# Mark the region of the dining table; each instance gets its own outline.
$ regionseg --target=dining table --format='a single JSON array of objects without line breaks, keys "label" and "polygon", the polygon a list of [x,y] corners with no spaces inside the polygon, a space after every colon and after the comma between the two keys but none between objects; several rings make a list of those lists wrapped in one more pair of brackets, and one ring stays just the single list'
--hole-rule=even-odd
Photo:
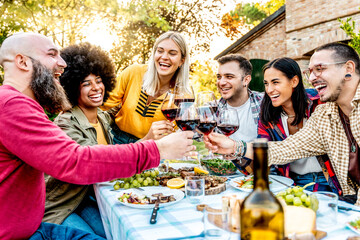
[{"label": "dining table", "polygon": [[[157,222],[154,224],[150,224],[150,218],[153,210],[152,208],[142,209],[126,206],[118,201],[119,191],[114,191],[112,182],[96,183],[94,188],[104,227],[107,239],[112,240],[136,240],[189,239],[204,239],[203,213],[197,210],[196,205],[191,203],[186,197],[169,206],[161,206],[157,214]],[[360,214],[360,207],[355,206],[346,202],[339,201],[338,206],[348,208],[348,210],[338,210],[337,219],[337,224],[326,228],[318,229],[327,233],[326,237],[322,238],[324,240],[337,240],[346,239],[351,236],[356,236],[357,234],[345,225],[349,220]],[[226,190],[216,195],[206,195],[201,203],[221,208],[222,196],[236,195],[240,200],[244,198],[250,193],[238,189],[231,186],[229,180],[226,184]],[[231,232],[230,239],[240,239],[239,234]],[[228,178],[236,177],[241,175],[236,175]],[[318,217],[317,221],[323,220]]]}]

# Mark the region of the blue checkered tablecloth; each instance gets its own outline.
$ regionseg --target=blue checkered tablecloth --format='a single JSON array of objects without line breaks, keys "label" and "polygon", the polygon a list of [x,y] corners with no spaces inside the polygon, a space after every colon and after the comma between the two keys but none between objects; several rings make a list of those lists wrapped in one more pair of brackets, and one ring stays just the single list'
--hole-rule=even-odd
[{"label": "blue checkered tablecloth", "polygon": [[[187,236],[198,235],[203,231],[203,225],[202,221],[203,213],[196,210],[196,206],[188,202],[186,198],[173,205],[165,207],[160,207],[157,218],[157,223],[152,225],[149,222],[152,211],[152,209],[137,209],[125,206],[119,203],[116,197],[119,193],[115,191],[111,191],[112,185],[108,183],[97,183],[94,187],[104,226],[107,238],[110,240],[153,240],[165,238],[178,238]],[[353,211],[339,211],[338,216],[338,224],[327,229],[319,229],[327,232],[327,236],[324,240],[335,240],[347,239],[347,237],[357,235],[344,225],[351,215],[360,214]],[[203,204],[217,205],[221,207],[221,196],[236,194],[240,198],[244,198],[248,193],[240,191],[227,184],[227,190],[221,194],[215,195],[205,196]],[[344,202],[339,202],[339,206],[355,207]],[[238,234],[232,233],[231,240],[240,238]],[[204,239],[202,238],[191,238],[194,239]]]}]

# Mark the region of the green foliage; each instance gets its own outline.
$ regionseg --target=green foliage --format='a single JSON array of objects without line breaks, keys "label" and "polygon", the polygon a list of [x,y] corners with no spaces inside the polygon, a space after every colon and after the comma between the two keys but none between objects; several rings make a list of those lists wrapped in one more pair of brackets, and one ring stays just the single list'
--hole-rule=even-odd
[{"label": "green foliage", "polygon": [[191,74],[190,78],[195,91],[197,92],[204,91],[212,91],[214,92],[217,99],[221,98],[220,97],[220,93],[218,92],[216,82],[217,82],[216,75],[216,67],[215,63],[210,61],[211,60],[203,61],[202,62],[197,60],[191,66]]},{"label": "green foliage", "polygon": [[355,33],[355,21],[351,21],[352,18],[347,18],[346,21],[339,19],[339,21],[342,25],[340,27],[341,29],[345,31],[345,32],[351,39],[350,43],[348,44],[352,47],[360,54],[360,31],[357,33]]},{"label": "green foliage", "polygon": [[133,0],[120,9],[121,13],[111,24],[112,31],[117,33],[118,41],[114,44],[114,48],[110,51],[116,65],[117,71],[122,70],[132,63],[146,63],[150,56],[151,50],[157,37],[169,30],[181,32],[187,38],[196,40],[197,44],[191,47],[191,51],[208,51],[211,37],[215,32],[215,28],[216,24],[213,19],[216,18],[222,4],[222,0],[210,0],[202,1],[198,0],[194,1],[190,0]]},{"label": "green foliage", "polygon": [[235,9],[223,15],[221,21],[221,26],[225,32],[225,35],[233,40],[234,39],[240,37],[248,32],[252,28],[257,25],[263,20],[270,15],[280,8],[281,6],[285,4],[285,0],[271,0],[262,5],[258,3],[245,3],[247,4],[240,3],[236,5]]}]

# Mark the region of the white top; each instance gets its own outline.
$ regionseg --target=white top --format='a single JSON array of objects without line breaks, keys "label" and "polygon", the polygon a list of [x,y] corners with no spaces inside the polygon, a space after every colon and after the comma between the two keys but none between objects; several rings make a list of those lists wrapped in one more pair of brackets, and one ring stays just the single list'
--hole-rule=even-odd
[{"label": "white top", "polygon": [[[290,171],[291,171],[297,174],[302,175],[313,172],[322,172],[321,166],[318,162],[317,158],[314,156],[311,157],[299,159],[291,163],[290,164]],[[281,118],[284,130],[287,137],[290,135],[289,132],[287,121],[288,117],[285,113],[281,113]],[[305,117],[304,120],[304,124],[305,126],[307,120]]]},{"label": "white top", "polygon": [[237,111],[239,120],[239,128],[236,132],[229,136],[230,138],[238,141],[241,140],[248,142],[252,141],[257,138],[257,124],[255,124],[251,109],[250,98],[244,103],[244,104],[239,107],[233,107],[226,103],[228,109],[234,109]]}]

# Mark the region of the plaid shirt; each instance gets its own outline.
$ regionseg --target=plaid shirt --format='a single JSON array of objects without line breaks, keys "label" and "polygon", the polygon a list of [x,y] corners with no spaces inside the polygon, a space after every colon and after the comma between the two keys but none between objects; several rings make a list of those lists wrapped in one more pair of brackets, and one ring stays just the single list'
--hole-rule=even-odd
[{"label": "plaid shirt", "polygon": [[[342,189],[343,194],[347,195],[357,193],[358,197],[356,205],[360,205],[360,199],[359,186],[351,181],[348,176],[349,162],[349,143],[341,121],[338,110],[338,105],[334,102],[330,102],[319,105],[309,119],[305,126],[297,133],[280,142],[269,142],[269,164],[284,164],[292,162],[296,159],[313,156],[328,154],[332,166]],[[351,130],[353,135],[357,143],[360,144],[360,84],[351,103],[353,109],[349,115]]]},{"label": "plaid shirt", "polygon": [[[262,101],[264,94],[263,92],[251,91],[249,88],[248,91],[250,100],[250,104],[253,118],[256,125],[258,124],[258,117],[259,117],[261,101]],[[218,110],[225,109],[227,108],[227,102],[225,99],[221,98],[220,98],[218,105]]]},{"label": "plaid shirt", "polygon": [[[270,122],[269,126],[265,126],[259,119],[258,128],[258,138],[265,138],[271,141],[282,141],[287,138],[280,116],[277,122]],[[332,191],[340,195],[342,194],[342,190],[339,184],[339,182],[335,174],[332,166],[328,156],[326,155],[322,155],[320,156],[316,156],[319,163],[325,176]],[[306,93],[309,100],[308,106],[306,110],[306,118],[308,119],[318,105],[323,103],[319,99],[318,92],[314,89],[306,89]],[[284,165],[273,165],[277,172],[284,176],[289,177],[290,171],[290,167],[289,163]],[[317,183],[313,189],[315,190],[318,188]]]}]

